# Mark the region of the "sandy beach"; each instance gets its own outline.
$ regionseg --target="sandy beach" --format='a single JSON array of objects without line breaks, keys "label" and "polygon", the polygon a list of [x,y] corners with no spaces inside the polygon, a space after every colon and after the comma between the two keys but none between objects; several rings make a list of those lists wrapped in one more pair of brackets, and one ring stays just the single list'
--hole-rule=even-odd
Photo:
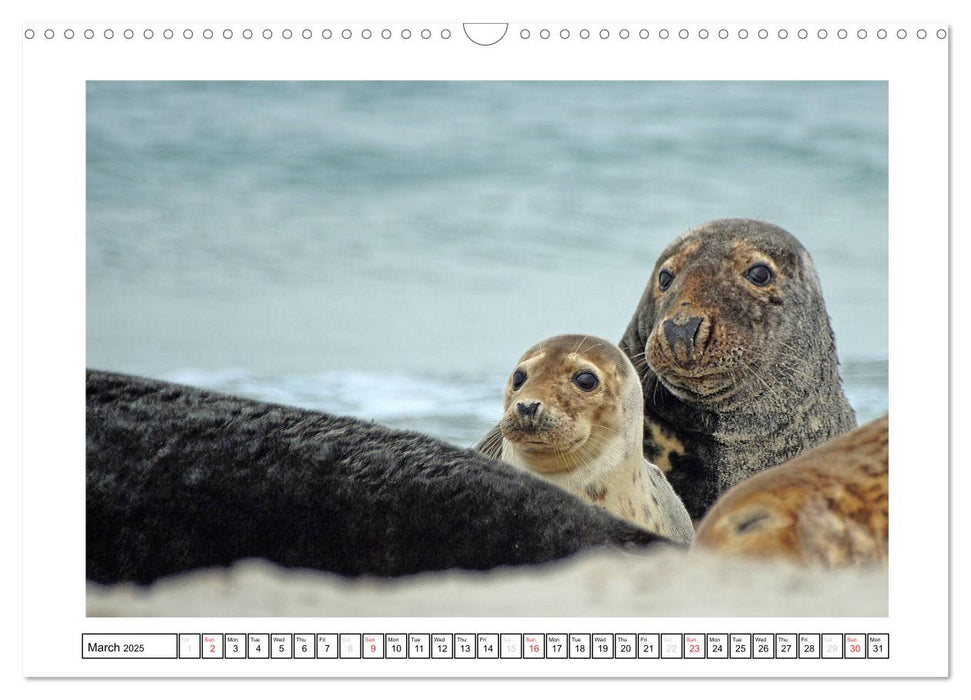
[{"label": "sandy beach", "polygon": [[638,554],[615,551],[588,551],[564,560],[540,566],[499,568],[485,573],[456,571],[423,574],[392,579],[366,577],[351,579],[321,572],[282,568],[261,560],[246,560],[226,569],[211,569],[165,578],[149,586],[87,584],[87,616],[150,617],[688,617],[766,616],[771,617],[864,617],[888,615],[888,577],[886,568],[831,571],[800,568],[782,563],[729,558],[694,552],[660,551]]}]

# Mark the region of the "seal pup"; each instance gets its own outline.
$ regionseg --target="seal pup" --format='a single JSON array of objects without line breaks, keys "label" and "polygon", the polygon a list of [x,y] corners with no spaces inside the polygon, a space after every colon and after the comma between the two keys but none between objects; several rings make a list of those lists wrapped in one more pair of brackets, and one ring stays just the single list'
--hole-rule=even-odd
[{"label": "seal pup", "polygon": [[855,426],[854,414],[842,390],[835,343],[815,266],[808,252],[793,235],[772,224],[746,219],[716,220],[685,232],[662,252],[620,345],[640,373],[645,403],[644,456],[661,467],[693,518],[700,519],[720,494],[756,472],[781,463]]},{"label": "seal pup", "polygon": [[592,546],[632,548],[663,542],[662,538],[578,500],[559,489],[499,462],[417,433],[390,429],[360,420],[230,396],[156,380],[88,370],[87,377],[86,482],[86,561],[88,581],[149,583],[161,577],[206,567],[225,567],[241,559],[261,558],[282,566],[323,570],[345,575],[395,576],[451,568],[482,570],[504,565],[536,564],[565,557]]},{"label": "seal pup", "polygon": [[888,557],[888,470],[889,430],[888,418],[884,416],[812,449],[782,465],[770,468],[735,486],[719,499],[699,526],[695,541],[695,547],[725,553],[767,558],[774,556],[807,565],[838,566],[885,563]]},{"label": "seal pup", "polygon": [[638,376],[630,360],[613,344],[603,339],[581,335],[559,335],[543,341],[526,351],[510,376],[505,389],[503,419],[493,440],[501,439],[501,460],[537,475],[575,495],[637,525],[681,543],[690,543],[694,533],[689,515],[661,471],[643,458],[643,399]]}]

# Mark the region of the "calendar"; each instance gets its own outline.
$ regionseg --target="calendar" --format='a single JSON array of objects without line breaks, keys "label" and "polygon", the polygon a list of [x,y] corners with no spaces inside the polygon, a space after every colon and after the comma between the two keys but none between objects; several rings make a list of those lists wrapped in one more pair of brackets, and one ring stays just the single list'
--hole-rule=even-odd
[{"label": "calendar", "polygon": [[[236,16],[149,20],[23,17],[23,169],[24,673],[25,677],[356,678],[940,677],[949,675],[948,350],[950,26],[945,21],[745,20],[596,17],[587,17],[401,18],[399,12],[261,21]],[[818,515],[852,490],[828,491],[792,519],[799,534],[763,551],[710,550],[617,513],[636,508],[608,486],[575,487],[561,474],[590,455],[558,452],[548,472],[526,475],[503,454],[504,399],[532,375],[534,365],[515,359],[542,338],[572,333],[620,342],[639,302],[679,288],[687,264],[668,247],[711,221],[771,222],[798,237],[826,305],[853,428],[889,415],[889,506],[867,521]],[[681,378],[651,383],[658,419],[630,444],[652,452],[661,479],[697,526],[731,484],[724,474],[690,491],[726,422],[677,430],[678,407],[696,399],[685,348],[740,341],[684,300],[655,343]],[[747,332],[758,333],[789,300],[766,286],[791,280],[739,243],[734,282],[766,308]],[[729,539],[772,532],[789,492],[729,517]],[[760,393],[759,406],[785,402],[793,382],[819,370],[802,349],[765,363],[793,381]],[[800,398],[746,449],[768,452],[811,406]],[[859,542],[875,517],[891,534],[875,564]],[[580,378],[591,367],[572,367],[562,386],[581,397],[608,385]],[[655,357],[645,339],[631,351],[635,384]],[[727,384],[705,395],[714,405],[750,397]],[[620,427],[592,426],[594,448]]]},{"label": "calendar", "polygon": [[857,634],[717,634],[642,633],[558,634],[485,633],[481,634],[359,634],[354,633],[280,634],[210,634],[174,633],[170,634],[85,634],[82,638],[82,658],[87,659],[277,659],[281,660],[302,659],[354,660],[371,659],[447,660],[602,659],[649,660],[666,659],[889,659],[889,635],[885,633]]}]

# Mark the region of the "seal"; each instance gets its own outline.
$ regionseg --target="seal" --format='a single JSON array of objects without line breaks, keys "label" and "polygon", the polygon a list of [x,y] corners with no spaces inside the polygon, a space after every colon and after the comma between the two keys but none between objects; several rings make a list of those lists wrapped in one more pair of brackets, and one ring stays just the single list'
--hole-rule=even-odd
[{"label": "seal", "polygon": [[699,526],[694,546],[701,549],[760,558],[782,558],[802,564],[829,567],[885,563],[888,558],[888,473],[889,421],[884,416],[808,451],[782,465],[765,470],[731,489],[719,499]]},{"label": "seal", "polygon": [[664,542],[662,538],[585,503],[510,466],[420,434],[320,412],[250,400],[146,378],[89,370],[87,376],[86,485],[86,564],[88,581],[105,584],[125,581],[143,583],[194,569],[228,566],[242,559],[259,558],[282,566],[328,571],[347,576],[393,576],[454,568],[482,570],[505,565],[537,564],[565,557],[590,547],[637,548]]},{"label": "seal", "polygon": [[690,543],[694,533],[689,515],[659,468],[643,459],[643,399],[639,379],[633,364],[615,345],[603,339],[581,335],[559,335],[543,341],[525,351],[507,382],[504,399],[504,416],[492,441],[501,440],[501,460],[530,472],[591,503],[603,507],[615,515],[679,543]]},{"label": "seal", "polygon": [[662,469],[694,519],[701,519],[720,494],[759,471],[784,462],[810,448],[855,427],[854,413],[843,392],[834,338],[815,266],[808,252],[793,235],[772,224],[746,219],[727,219],[708,222],[681,235],[662,252],[620,344],[641,376],[645,405],[644,455]]}]

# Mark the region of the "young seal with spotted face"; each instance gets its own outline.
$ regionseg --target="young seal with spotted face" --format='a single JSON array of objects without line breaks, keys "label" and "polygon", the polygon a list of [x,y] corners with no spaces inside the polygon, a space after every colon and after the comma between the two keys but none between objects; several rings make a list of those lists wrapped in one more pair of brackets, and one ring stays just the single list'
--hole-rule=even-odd
[{"label": "young seal with spotted face", "polygon": [[683,234],[663,251],[620,345],[640,373],[645,401],[644,451],[647,458],[661,467],[693,518],[700,519],[720,494],[751,475],[780,463],[855,426],[854,415],[842,389],[835,343],[814,262],[797,239],[779,227],[755,220],[729,219],[710,222]]},{"label": "young seal with spotted face", "polygon": [[889,441],[888,418],[885,416],[812,449],[782,465],[768,469],[735,486],[720,498],[699,526],[694,546],[708,550],[751,557],[788,559],[797,563],[830,567],[885,563],[888,557],[888,469]]},{"label": "young seal with spotted face", "polygon": [[689,515],[659,468],[643,459],[643,398],[636,371],[628,358],[611,342],[584,335],[561,335],[546,340],[529,349],[520,359],[506,386],[503,417],[498,430],[486,438],[480,449],[500,453],[502,460],[539,476],[589,502],[604,507],[613,514],[677,542],[690,543],[694,533]]}]

